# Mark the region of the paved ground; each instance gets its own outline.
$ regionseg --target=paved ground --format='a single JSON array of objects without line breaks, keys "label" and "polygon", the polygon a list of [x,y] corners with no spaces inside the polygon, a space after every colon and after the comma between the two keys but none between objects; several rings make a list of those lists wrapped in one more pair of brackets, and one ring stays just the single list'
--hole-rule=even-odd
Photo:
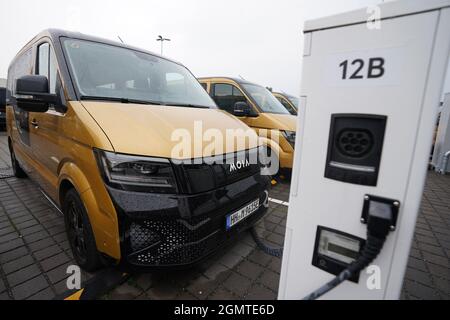
[{"label": "paved ground", "polygon": [[[73,263],[72,256],[65,236],[62,215],[52,208],[34,185],[27,179],[6,178],[0,180],[0,299],[50,299],[65,290],[66,267]],[[251,237],[247,234],[238,242],[215,255],[200,265],[187,271],[177,272],[156,272],[149,274],[134,275],[130,280],[108,293],[103,299],[276,299],[281,262],[279,258],[270,257],[257,249]],[[402,299],[450,299],[450,176],[442,176],[429,172],[421,210],[402,294]],[[279,245],[283,243],[287,209],[287,205],[280,202],[288,200],[289,182],[279,182],[271,191],[270,196],[281,201],[271,202],[269,212],[259,226],[260,230],[273,245]],[[0,135],[0,168],[9,164],[6,137]],[[82,280],[88,280],[92,275],[83,273]]]},{"label": "paved ground", "polygon": [[410,254],[407,271],[405,277],[402,297],[405,299],[450,299],[450,175],[443,176],[433,172],[429,172],[422,201],[421,210],[416,226],[415,235]]}]

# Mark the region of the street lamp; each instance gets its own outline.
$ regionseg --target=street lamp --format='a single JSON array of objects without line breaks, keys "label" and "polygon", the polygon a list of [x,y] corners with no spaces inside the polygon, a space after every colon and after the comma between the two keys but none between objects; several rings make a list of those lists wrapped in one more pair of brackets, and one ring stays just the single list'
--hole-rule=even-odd
[{"label": "street lamp", "polygon": [[167,38],[163,38],[160,34],[157,39],[156,40],[156,41],[160,41],[161,43],[161,57],[163,54],[163,42],[166,41],[171,41],[171,40]]}]

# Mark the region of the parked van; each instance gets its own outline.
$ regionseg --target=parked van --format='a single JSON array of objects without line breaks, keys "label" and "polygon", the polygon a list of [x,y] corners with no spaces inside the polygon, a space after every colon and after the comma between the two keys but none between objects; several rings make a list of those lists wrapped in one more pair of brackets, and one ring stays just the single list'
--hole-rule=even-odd
[{"label": "parked van", "polygon": [[[222,155],[194,147],[191,159],[172,159],[171,152],[176,144],[170,135],[179,128],[193,134],[195,121],[201,120],[204,130],[211,128],[220,132],[230,129],[253,131],[234,117],[220,110],[191,73],[181,64],[137,48],[85,35],[56,30],[47,30],[38,35],[21,50],[10,65],[7,86],[7,131],[12,164],[16,177],[29,177],[36,181],[49,200],[63,213],[68,237],[76,261],[84,270],[92,271],[109,261],[134,267],[183,266],[195,263],[219,248],[255,223],[267,211],[269,178],[260,175],[260,163],[232,164],[202,160]],[[242,146],[226,144],[222,156],[233,159],[237,155],[247,158],[258,151],[258,138]]]},{"label": "parked van", "polygon": [[0,87],[0,130],[4,130],[5,129],[6,119],[6,112],[5,114],[6,108],[6,88],[2,87]]},{"label": "parked van", "polygon": [[283,105],[289,112],[289,113],[293,115],[297,115],[299,106],[299,98],[296,97],[288,94],[284,93],[273,92],[273,94]]},{"label": "parked van", "polygon": [[275,151],[279,159],[279,166],[283,169],[292,169],[294,151],[296,134],[296,117],[290,114],[282,104],[273,96],[271,92],[264,87],[241,79],[222,77],[207,77],[203,78],[198,78],[200,82],[217,104],[219,108],[228,112],[236,116],[245,123],[259,133],[261,129],[271,130],[274,129],[280,131],[278,143],[268,137],[265,142],[269,149]]}]

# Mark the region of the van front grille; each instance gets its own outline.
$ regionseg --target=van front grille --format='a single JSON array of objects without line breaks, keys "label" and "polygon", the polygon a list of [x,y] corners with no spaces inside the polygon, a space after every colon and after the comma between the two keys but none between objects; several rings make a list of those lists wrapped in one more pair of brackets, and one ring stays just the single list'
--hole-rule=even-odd
[{"label": "van front grille", "polygon": [[150,247],[156,243],[160,240],[159,235],[150,229],[142,225],[133,222],[130,227],[130,245],[133,252],[139,251],[146,248]]},{"label": "van front grille", "polygon": [[132,222],[130,230],[130,245],[133,252],[129,257],[130,261],[134,264],[141,265],[175,265],[195,260],[202,256],[206,250],[210,250],[214,249],[214,245],[211,241],[216,233],[214,225],[210,223],[210,219],[207,218],[192,225],[193,221],[189,221],[178,219],[147,219],[140,223]]},{"label": "van front grille", "polygon": [[236,234],[248,228],[261,218],[266,211],[265,207],[261,205],[260,209],[242,221],[237,226],[232,229],[227,231],[225,227],[225,215],[221,215],[214,218],[208,217],[200,219],[158,218],[151,218],[133,221],[130,225],[129,233],[128,246],[129,250],[127,256],[128,262],[136,266],[150,267],[187,265],[195,262],[206,256],[217,249],[224,244]]},{"label": "van front grille", "polygon": [[247,150],[226,155],[219,157],[205,159],[202,164],[197,164],[192,160],[193,163],[175,165],[177,173],[182,181],[181,188],[185,193],[194,194],[208,191],[225,186],[260,172],[260,166],[258,158],[258,149]]}]

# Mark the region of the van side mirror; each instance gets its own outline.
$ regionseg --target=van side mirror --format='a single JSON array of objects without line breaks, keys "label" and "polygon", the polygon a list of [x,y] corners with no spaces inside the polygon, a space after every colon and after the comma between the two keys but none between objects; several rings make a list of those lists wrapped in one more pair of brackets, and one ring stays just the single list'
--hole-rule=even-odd
[{"label": "van side mirror", "polygon": [[233,113],[235,116],[242,117],[249,116],[251,112],[250,106],[245,102],[241,101],[242,102],[237,102],[234,104],[234,108]]},{"label": "van side mirror", "polygon": [[16,80],[16,96],[17,106],[22,109],[29,112],[44,112],[48,111],[49,104],[56,104],[58,100],[56,94],[49,94],[49,86],[47,77],[39,75],[27,75],[20,78]]}]

